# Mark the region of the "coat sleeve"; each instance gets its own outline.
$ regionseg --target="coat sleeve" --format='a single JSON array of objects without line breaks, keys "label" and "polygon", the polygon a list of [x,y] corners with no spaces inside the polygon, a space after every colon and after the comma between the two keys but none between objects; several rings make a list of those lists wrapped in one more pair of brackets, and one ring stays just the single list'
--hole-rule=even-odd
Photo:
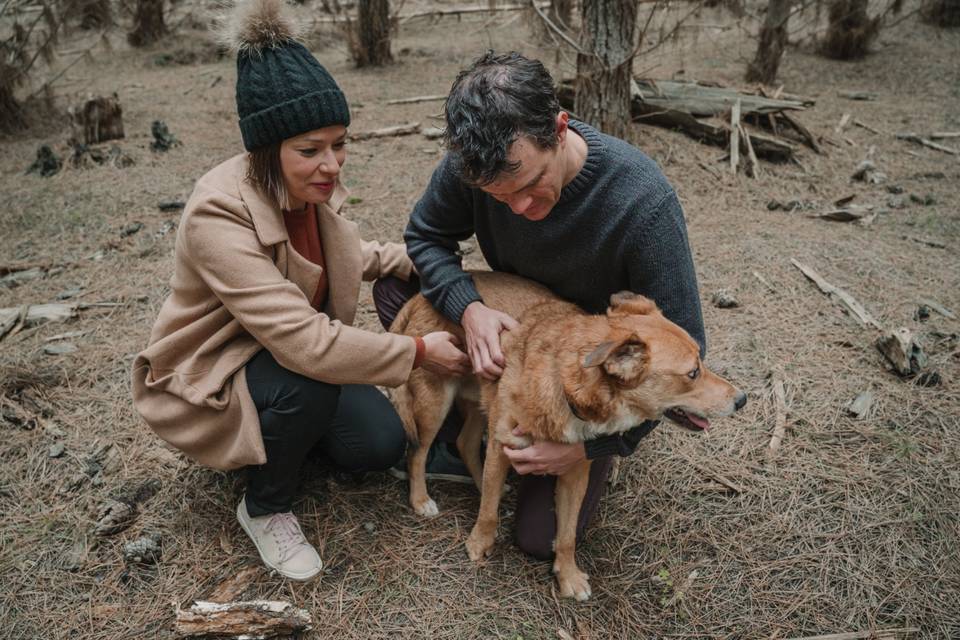
[{"label": "coat sleeve", "polygon": [[261,244],[241,202],[234,203],[225,197],[210,199],[195,209],[185,221],[179,239],[185,256],[200,277],[234,318],[262,345],[269,350],[283,367],[310,378],[336,384],[365,383],[397,387],[409,377],[416,351],[415,341],[405,336],[374,333],[349,326],[316,311],[298,287],[284,277],[272,260],[273,248]]},{"label": "coat sleeve", "polygon": [[387,276],[395,276],[403,280],[409,280],[412,269],[412,263],[406,252],[405,245],[397,243],[382,243],[371,241],[363,241],[362,245],[363,267],[363,280],[370,281]]}]

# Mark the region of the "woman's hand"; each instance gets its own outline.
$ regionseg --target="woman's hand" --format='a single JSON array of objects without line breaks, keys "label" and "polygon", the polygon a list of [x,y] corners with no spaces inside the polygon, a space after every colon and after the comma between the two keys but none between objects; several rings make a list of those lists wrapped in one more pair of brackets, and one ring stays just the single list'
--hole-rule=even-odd
[{"label": "woman's hand", "polygon": [[479,300],[468,305],[461,318],[461,324],[464,328],[468,353],[473,366],[474,373],[488,380],[495,381],[501,376],[506,362],[500,346],[500,332],[515,329],[518,325],[517,321],[507,314],[487,307]]},{"label": "woman's hand", "polygon": [[433,373],[440,375],[462,375],[470,372],[470,359],[459,347],[460,341],[455,335],[444,331],[438,331],[426,335],[422,337],[425,347],[423,360],[420,366]]}]

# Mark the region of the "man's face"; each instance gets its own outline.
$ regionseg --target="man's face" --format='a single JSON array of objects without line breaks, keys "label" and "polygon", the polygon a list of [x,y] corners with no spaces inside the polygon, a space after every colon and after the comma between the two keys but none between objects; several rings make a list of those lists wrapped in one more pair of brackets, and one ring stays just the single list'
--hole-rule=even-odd
[{"label": "man's face", "polygon": [[502,176],[480,189],[508,206],[512,212],[531,221],[540,221],[547,217],[560,198],[564,183],[566,168],[563,142],[550,149],[540,149],[532,139],[523,137],[517,140],[511,146],[508,157],[511,162],[519,162],[519,167],[516,172]]}]

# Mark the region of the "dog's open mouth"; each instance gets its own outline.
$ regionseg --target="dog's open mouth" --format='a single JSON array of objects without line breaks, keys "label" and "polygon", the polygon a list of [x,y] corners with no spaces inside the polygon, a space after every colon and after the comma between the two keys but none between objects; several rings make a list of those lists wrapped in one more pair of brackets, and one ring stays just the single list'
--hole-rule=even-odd
[{"label": "dog's open mouth", "polygon": [[691,411],[682,409],[678,407],[665,410],[664,416],[687,429],[694,431],[701,431],[710,429],[710,423],[707,418]]}]

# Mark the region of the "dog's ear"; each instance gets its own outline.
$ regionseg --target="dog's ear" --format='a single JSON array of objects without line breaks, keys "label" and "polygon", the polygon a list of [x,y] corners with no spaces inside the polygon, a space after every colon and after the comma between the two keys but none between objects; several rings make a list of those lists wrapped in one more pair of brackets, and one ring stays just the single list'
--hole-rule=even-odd
[{"label": "dog's ear", "polygon": [[650,315],[660,312],[654,301],[644,296],[628,291],[623,291],[612,294],[610,298],[610,304],[607,313],[612,316],[621,315]]},{"label": "dog's ear", "polygon": [[631,386],[639,383],[646,371],[648,359],[648,352],[647,345],[635,334],[631,333],[618,339],[603,342],[594,349],[583,361],[583,366],[587,368],[601,366],[607,374],[615,378],[623,385]]}]

